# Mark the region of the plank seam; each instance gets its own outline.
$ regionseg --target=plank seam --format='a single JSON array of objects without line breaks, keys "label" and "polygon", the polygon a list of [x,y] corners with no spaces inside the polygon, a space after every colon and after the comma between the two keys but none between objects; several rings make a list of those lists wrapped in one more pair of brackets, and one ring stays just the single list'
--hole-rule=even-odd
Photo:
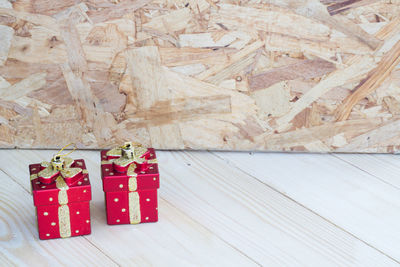
[{"label": "plank seam", "polygon": [[10,174],[4,170],[0,167],[0,171],[4,173],[4,174],[10,178],[11,178],[11,180],[17,184],[26,192],[30,195],[32,195],[30,191],[28,190],[21,184]]},{"label": "plank seam", "polygon": [[94,247],[108,258],[114,263],[117,265],[115,266],[122,266],[106,253],[103,251],[87,238],[87,236],[82,236],[84,239]]},{"label": "plank seam", "polygon": [[[203,228],[207,231],[211,233],[218,239],[242,255],[247,258],[252,262],[259,266],[263,266],[262,265],[242,251],[232,245],[218,235],[202,224],[201,223],[190,216],[182,210],[178,208],[170,202],[163,198],[159,196],[160,200],[161,199],[177,210],[181,213],[185,215],[189,219]],[[122,266],[107,254],[98,247],[93,242],[89,240],[87,236],[82,236],[83,238],[89,242],[89,243],[100,251],[118,266]],[[79,153],[81,152],[85,152],[89,150],[84,150],[86,151],[77,151],[78,155],[83,158],[85,158],[86,163],[87,162],[91,162],[92,164],[96,164],[96,162],[89,157],[85,157],[84,153]],[[10,177],[23,188],[29,193],[29,191],[25,189],[22,185],[15,181],[15,179],[10,175],[0,168],[1,171]],[[92,150],[92,149],[89,151],[95,151],[97,152],[99,150]],[[31,149],[34,150],[36,149]]]},{"label": "plank seam", "polygon": [[180,212],[184,214],[191,220],[205,229],[212,234],[221,241],[229,246],[239,253],[247,258],[254,263],[259,266],[263,266],[262,265],[239,249],[233,245],[228,242],[213,231],[204,225],[200,222],[189,215],[179,208],[174,205],[170,202],[165,199],[166,198],[158,197],[176,209]]},{"label": "plank seam", "polygon": [[[111,257],[96,246],[91,242],[84,236],[82,236],[88,243],[98,250],[104,255],[108,258],[118,266],[122,266],[117,263]],[[22,189],[30,195],[32,195],[24,186],[17,182],[13,176],[9,174],[0,167],[0,171],[4,173],[7,176],[11,178],[11,180],[21,187]]]},{"label": "plank seam", "polygon": [[259,179],[253,175],[247,172],[239,167],[233,162],[228,159],[221,157],[213,152],[209,152],[209,153],[218,158],[224,161],[229,165],[237,169],[247,175],[248,175],[256,180],[261,183],[270,188],[276,192],[282,195],[286,198],[294,202],[300,206],[311,212],[325,221],[331,224],[340,230],[346,233],[373,249],[397,263],[400,264],[400,261],[399,261],[381,250],[373,246],[367,242],[363,240],[354,234],[350,232],[333,222],[329,220],[323,216],[319,214],[310,208],[297,201],[283,192],[277,189],[271,185]]},{"label": "plank seam", "polygon": [[373,177],[386,184],[390,186],[392,186],[397,189],[400,190],[400,188],[397,186],[375,175],[369,172],[354,164],[350,162],[335,155],[331,155],[338,159],[350,165],[355,168],[360,170],[365,173]]}]

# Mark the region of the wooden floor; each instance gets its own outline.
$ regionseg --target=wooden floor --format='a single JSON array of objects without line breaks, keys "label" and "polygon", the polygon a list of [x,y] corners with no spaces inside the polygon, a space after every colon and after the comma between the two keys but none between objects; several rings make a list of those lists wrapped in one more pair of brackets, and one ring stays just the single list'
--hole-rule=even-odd
[{"label": "wooden floor", "polygon": [[151,266],[360,266],[398,266],[400,261],[400,158],[395,155],[342,155],[217,152],[158,152],[161,176],[161,187],[159,191],[159,205],[160,219],[158,223],[137,225],[107,226],[105,219],[104,200],[100,178],[98,151],[76,151],[71,155],[75,158],[85,158],[92,184],[93,198],[91,204],[92,234],[88,236],[44,241],[38,240],[34,211],[28,175],[28,164],[48,160],[54,152],[45,150],[0,150],[0,266],[18,265],[41,266],[71,265],[114,266],[120,265]]}]

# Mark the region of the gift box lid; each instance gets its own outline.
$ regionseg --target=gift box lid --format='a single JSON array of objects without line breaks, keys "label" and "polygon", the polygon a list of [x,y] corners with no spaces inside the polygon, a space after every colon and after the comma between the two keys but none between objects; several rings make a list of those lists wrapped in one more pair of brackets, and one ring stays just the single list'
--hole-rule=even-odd
[{"label": "gift box lid", "polygon": [[40,181],[38,173],[46,168],[43,163],[33,164],[29,165],[30,176],[31,180],[31,188],[33,196],[34,206],[59,205],[66,204],[76,202],[91,201],[91,187],[87,170],[83,159],[79,159],[73,161],[70,167],[73,168],[79,168],[83,170],[75,175],[69,180],[63,178],[60,174],[56,174],[53,178],[53,181],[49,183],[44,183]]},{"label": "gift box lid", "polygon": [[104,192],[129,191],[159,189],[159,176],[158,163],[157,165],[155,150],[152,148],[148,148],[146,152],[143,154],[146,161],[140,164],[136,162],[131,163],[124,167],[119,166],[112,160],[118,158],[117,156],[113,156],[107,155],[108,150],[101,151],[101,157],[102,161],[101,170]]}]

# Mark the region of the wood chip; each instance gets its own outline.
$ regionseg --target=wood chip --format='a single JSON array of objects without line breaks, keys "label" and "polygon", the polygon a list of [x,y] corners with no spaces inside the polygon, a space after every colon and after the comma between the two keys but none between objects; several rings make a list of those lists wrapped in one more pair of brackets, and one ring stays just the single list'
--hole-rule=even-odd
[{"label": "wood chip", "polygon": [[394,47],[384,56],[376,68],[369,73],[367,78],[360,83],[352,94],[346,98],[343,102],[341,106],[339,106],[336,112],[338,121],[346,120],[349,116],[354,106],[362,99],[366,97],[378,88],[400,62],[400,41],[398,41]]},{"label": "wood chip", "polygon": [[2,25],[0,25],[0,34],[1,38],[0,47],[0,66],[4,64],[8,57],[8,53],[10,48],[12,39],[13,37],[14,31],[12,28]]},{"label": "wood chip", "polygon": [[300,62],[277,68],[274,68],[268,71],[249,77],[250,89],[253,91],[261,89],[266,88],[277,82],[298,79],[298,78],[309,79],[320,77],[335,70],[335,66],[331,63],[326,61],[317,59],[318,60],[304,60]]},{"label": "wood chip", "polygon": [[[14,1],[0,0],[0,133],[0,147],[54,148],[60,143],[76,142],[83,148],[112,147],[125,141],[131,140],[161,149],[206,149],[331,152],[395,152],[398,146],[400,135],[391,133],[398,125],[400,94],[400,40],[400,1],[352,0],[308,0],[304,1],[284,0],[255,1],[209,0],[166,0],[82,1],[68,0],[55,2],[50,5],[48,0],[24,0]],[[365,142],[365,136],[371,136],[371,141]],[[60,132],[55,138],[54,131]]]}]

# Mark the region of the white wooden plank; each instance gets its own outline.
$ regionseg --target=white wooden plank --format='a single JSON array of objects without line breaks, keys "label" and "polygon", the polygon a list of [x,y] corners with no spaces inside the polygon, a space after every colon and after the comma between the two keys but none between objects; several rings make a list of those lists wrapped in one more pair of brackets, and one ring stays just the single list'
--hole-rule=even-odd
[{"label": "white wooden plank", "polygon": [[[76,151],[71,155],[75,158],[84,158],[90,175],[93,199],[91,203],[92,234],[84,237],[120,265],[131,265],[146,266],[150,265],[161,266],[226,265],[239,264],[243,266],[252,266],[256,265],[253,261],[223,241],[217,236],[181,212],[169,203],[159,198],[160,222],[152,224],[109,226],[106,223],[104,201],[100,175],[100,157],[98,151]],[[28,177],[28,164],[49,159],[55,151],[36,151],[28,150],[24,151],[6,150],[0,150],[0,158],[7,155],[8,161],[7,165],[3,164],[0,167],[8,171],[14,169],[15,178],[25,189],[29,188]],[[29,204],[33,208],[31,200]]]},{"label": "white wooden plank", "polygon": [[[381,265],[395,265],[396,263],[373,248],[289,199],[259,181],[206,152],[158,152],[158,156],[163,180],[161,194],[163,198],[206,227],[259,263],[266,266],[370,266]],[[268,168],[260,168],[266,173]]]},{"label": "white wooden plank", "polygon": [[399,156],[394,155],[372,154],[336,154],[335,157],[336,157],[378,178],[379,179],[392,185],[399,189],[400,189],[400,160]]},{"label": "white wooden plank", "polygon": [[[41,266],[45,263],[50,266],[62,265],[67,266],[89,265],[102,266],[116,266],[116,264],[83,237],[76,237],[68,239],[59,239],[44,241],[40,241],[38,238],[32,199],[28,191],[17,184],[6,174],[0,170],[0,241],[0,266],[22,265],[31,266]],[[2,152],[0,157],[2,160],[2,165],[6,164],[6,153]],[[29,181],[28,177],[25,181]]]},{"label": "white wooden plank", "polygon": [[398,189],[330,155],[312,154],[236,153],[215,153],[220,157],[226,159],[230,164],[254,176],[303,205],[369,244],[398,262],[400,258],[400,230],[399,226],[400,216],[400,193]]},{"label": "white wooden plank", "polygon": [[[201,265],[206,266],[213,265],[217,266],[237,264],[244,266],[252,266],[256,265],[253,261],[242,254],[224,242],[216,235],[208,230],[199,223],[192,220],[185,214],[175,208],[173,204],[169,203],[163,199],[162,188],[159,191],[159,222],[152,224],[148,224],[116,226],[110,226],[106,225],[104,206],[104,196],[102,192],[100,177],[100,152],[94,151],[89,152],[79,152],[85,159],[89,173],[94,174],[99,180],[91,179],[93,188],[94,214],[99,217],[95,220],[100,222],[96,228],[96,232],[102,233],[89,236],[88,238],[106,253],[111,255],[119,263],[129,262],[141,266],[145,265],[168,266],[197,266]],[[164,186],[164,181],[163,173],[161,173],[161,186]],[[118,239],[119,245],[114,242],[109,241],[113,239]]]},{"label": "white wooden plank", "polygon": [[[100,229],[87,238],[91,242],[111,256],[120,264],[154,265],[165,265],[169,264],[184,265],[196,264],[209,265],[233,263],[248,265],[252,261],[245,261],[236,255],[241,251],[261,264],[284,265],[352,265],[356,266],[389,265],[394,262],[351,235],[335,227],[321,218],[247,175],[205,152],[184,153],[180,152],[158,152],[162,177],[160,207],[160,222],[153,224],[146,224],[135,227],[129,226],[107,226],[105,222],[104,203],[99,177],[98,152],[86,152],[74,152],[76,157],[82,156],[86,160],[91,177],[93,188],[92,215],[93,231]],[[13,170],[18,182],[26,188],[30,188],[27,177],[27,163],[33,163],[32,159],[47,160],[54,151],[28,151],[0,150],[0,158],[7,158],[7,164],[0,164],[0,168]],[[221,239],[231,244],[232,251],[220,244],[225,244]],[[211,247],[204,250],[204,243]],[[229,263],[220,259],[230,259]],[[205,254],[207,259],[200,260]]]}]

